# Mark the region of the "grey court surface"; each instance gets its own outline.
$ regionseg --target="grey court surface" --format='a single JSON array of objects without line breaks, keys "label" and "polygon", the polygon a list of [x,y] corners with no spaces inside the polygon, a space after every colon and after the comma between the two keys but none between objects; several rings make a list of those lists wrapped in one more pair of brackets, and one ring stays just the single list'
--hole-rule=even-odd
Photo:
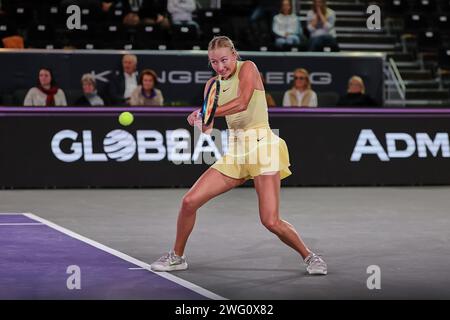
[{"label": "grey court surface", "polygon": [[[308,276],[298,255],[262,226],[259,221],[256,194],[254,188],[238,188],[216,198],[199,210],[196,225],[186,250],[189,266],[189,270],[172,273],[175,277],[186,281],[226,299],[268,299],[450,299],[450,187],[393,187],[355,188],[282,188],[280,216],[295,226],[308,246],[323,256],[329,267],[328,276]],[[0,190],[0,212],[28,212],[140,261],[150,264],[171,247],[175,233],[176,219],[181,199],[187,189],[91,189],[83,190]],[[368,289],[367,284],[375,284],[377,274],[381,289]],[[109,299],[107,294],[98,298]]]}]

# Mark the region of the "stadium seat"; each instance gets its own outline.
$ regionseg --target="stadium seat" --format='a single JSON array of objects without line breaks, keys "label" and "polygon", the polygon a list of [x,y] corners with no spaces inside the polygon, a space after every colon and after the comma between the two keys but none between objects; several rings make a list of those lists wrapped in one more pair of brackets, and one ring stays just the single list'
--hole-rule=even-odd
[{"label": "stadium seat", "polygon": [[413,4],[412,10],[415,11],[423,13],[432,13],[436,11],[437,5],[436,0],[415,0]]},{"label": "stadium seat", "polygon": [[61,8],[60,6],[56,5],[44,5],[38,9],[36,13],[37,13],[37,23],[42,24],[60,24],[58,25],[65,23],[66,19],[66,11]]},{"label": "stadium seat", "polygon": [[406,0],[388,0],[386,1],[386,5],[385,7],[390,15],[404,15],[406,11],[407,12],[409,8],[408,1]]},{"label": "stadium seat", "polygon": [[122,24],[118,23],[107,23],[105,24],[101,24],[98,28],[97,39],[96,43],[101,43],[105,49],[126,49],[126,47],[132,45],[131,35],[128,28],[125,28]]},{"label": "stadium seat", "polygon": [[450,46],[442,46],[439,50],[438,59],[438,63],[439,67],[443,69],[450,70]]},{"label": "stadium seat", "polygon": [[53,25],[49,24],[36,24],[29,27],[28,32],[28,36],[27,47],[38,48],[56,48],[55,37],[55,31]]},{"label": "stadium seat", "polygon": [[63,41],[64,45],[69,46],[73,46],[77,48],[84,49],[86,44],[90,43],[95,44],[99,47],[100,46],[96,43],[100,42],[96,36],[95,30],[97,26],[96,24],[90,24],[86,23],[81,25],[81,29],[77,30],[77,29],[72,30],[64,29],[62,35],[64,37]]},{"label": "stadium seat", "polygon": [[441,40],[441,34],[437,31],[429,30],[427,31],[423,31],[418,34],[418,47],[419,51],[429,50],[434,51],[437,49],[437,44],[439,44]]},{"label": "stadium seat", "polygon": [[160,45],[164,45],[167,41],[166,34],[157,26],[148,25],[144,26],[139,26],[136,30],[135,39],[134,44],[140,49],[157,49]]},{"label": "stadium seat", "polygon": [[222,11],[217,9],[198,9],[196,13],[196,18],[195,20],[202,26],[221,23],[223,18]]},{"label": "stadium seat", "polygon": [[195,45],[199,45],[199,39],[196,27],[192,25],[172,25],[172,45],[174,49],[191,49]]},{"label": "stadium seat", "polygon": [[121,9],[113,9],[107,16],[108,21],[115,23],[122,23],[125,15],[125,12]]},{"label": "stadium seat", "polygon": [[33,12],[31,8],[24,6],[20,6],[20,5],[15,8],[15,10],[11,15],[18,26],[19,27],[25,27],[31,22],[29,21],[33,21]]},{"label": "stadium seat", "polygon": [[0,39],[2,39],[5,37],[11,36],[17,34],[17,31],[15,25],[12,24],[7,22],[0,22]]},{"label": "stadium seat", "polygon": [[413,32],[420,31],[424,30],[428,28],[428,24],[426,16],[422,14],[416,13],[412,13],[414,14],[410,14],[405,17],[405,31]]},{"label": "stadium seat", "polygon": [[433,20],[434,22],[434,26],[439,30],[450,30],[450,14],[440,14],[436,16],[435,17]]},{"label": "stadium seat", "polygon": [[439,11],[442,13],[446,14],[450,13],[450,0],[440,0],[439,3]]}]

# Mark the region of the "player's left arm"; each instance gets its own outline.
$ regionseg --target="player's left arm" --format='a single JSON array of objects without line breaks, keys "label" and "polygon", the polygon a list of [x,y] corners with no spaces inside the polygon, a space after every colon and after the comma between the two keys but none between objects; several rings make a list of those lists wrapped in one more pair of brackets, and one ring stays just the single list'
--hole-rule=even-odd
[{"label": "player's left arm", "polygon": [[260,75],[256,65],[251,61],[245,61],[242,66],[239,75],[239,85],[238,90],[237,97],[223,105],[217,107],[215,117],[225,116],[241,112],[246,110],[253,94],[254,90],[259,88]]}]

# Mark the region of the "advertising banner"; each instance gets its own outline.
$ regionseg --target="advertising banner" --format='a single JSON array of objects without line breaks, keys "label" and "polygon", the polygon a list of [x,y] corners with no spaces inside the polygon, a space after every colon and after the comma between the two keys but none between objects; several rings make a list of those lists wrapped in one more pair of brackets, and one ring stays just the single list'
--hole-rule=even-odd
[{"label": "advertising banner", "polygon": [[[213,136],[196,134],[186,121],[186,116],[193,109],[183,108],[169,110],[145,108],[135,112],[135,122],[127,127],[121,126],[116,119],[120,111],[108,110],[85,112],[69,110],[62,112],[6,112],[4,107],[0,117],[0,186],[4,188],[103,187],[189,187],[212,164],[221,157],[228,146],[228,132],[222,118],[216,124],[217,130]],[[325,111],[281,112],[270,112],[270,126],[287,144],[292,174],[281,182],[285,186],[418,185],[450,184],[450,152],[449,143],[450,111],[441,110],[437,114],[405,113],[377,113],[352,111],[344,112],[331,109]]]},{"label": "advertising banner", "polygon": [[[364,80],[367,93],[382,104],[383,98],[383,55],[378,53],[278,53],[240,52],[241,58],[245,60],[249,59],[255,62],[265,78],[265,89],[272,93],[278,105],[282,105],[282,93],[291,87],[293,80],[293,71],[297,68],[306,68],[309,72],[313,90],[317,92],[333,92],[342,95],[346,93],[349,78],[354,75],[358,75]],[[81,90],[80,79],[84,73],[94,73],[100,91],[107,91],[107,87],[112,76],[121,69],[121,56],[126,52],[114,51],[72,51],[56,50],[48,51],[43,50],[9,51],[0,52],[0,61],[3,76],[0,80],[1,94],[13,94],[18,90],[26,90],[36,85],[39,68],[46,66],[51,68],[59,86],[68,93],[72,90]],[[213,74],[213,70],[208,65],[207,51],[190,52],[180,51],[134,51],[138,59],[138,69],[153,68],[158,74],[158,87],[162,90],[166,105],[179,105],[186,106],[197,105],[203,100],[203,86]]]}]

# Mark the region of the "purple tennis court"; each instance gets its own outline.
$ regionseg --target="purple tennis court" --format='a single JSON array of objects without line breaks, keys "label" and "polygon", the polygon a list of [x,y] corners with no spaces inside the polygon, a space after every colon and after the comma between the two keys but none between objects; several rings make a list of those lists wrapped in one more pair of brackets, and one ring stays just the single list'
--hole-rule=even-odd
[{"label": "purple tennis court", "polygon": [[159,275],[151,272],[146,264],[124,254],[93,241],[31,214],[9,213],[0,213],[0,246],[2,250],[2,259],[0,259],[0,299],[166,299],[186,299],[195,300],[223,298],[197,286],[174,276],[163,273]]}]

